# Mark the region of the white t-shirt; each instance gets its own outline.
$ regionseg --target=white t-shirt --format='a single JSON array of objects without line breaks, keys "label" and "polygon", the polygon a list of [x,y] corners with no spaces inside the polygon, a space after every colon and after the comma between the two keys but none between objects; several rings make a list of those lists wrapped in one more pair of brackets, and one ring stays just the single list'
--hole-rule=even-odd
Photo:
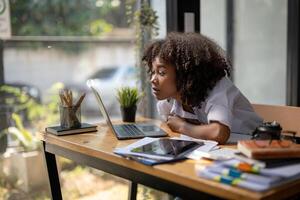
[{"label": "white t-shirt", "polygon": [[181,104],[174,99],[168,100],[162,100],[157,102],[157,108],[159,113],[164,120],[166,120],[168,115],[171,114],[179,116],[185,118],[196,119],[202,123],[208,124],[213,121],[217,121],[230,128],[231,132],[238,133],[251,134],[257,126],[261,124],[263,121],[254,111],[250,103],[247,99],[231,81],[227,77],[223,77],[215,86],[210,92],[208,96],[202,105],[200,109],[195,107],[193,108],[194,114],[189,112],[184,111]]}]

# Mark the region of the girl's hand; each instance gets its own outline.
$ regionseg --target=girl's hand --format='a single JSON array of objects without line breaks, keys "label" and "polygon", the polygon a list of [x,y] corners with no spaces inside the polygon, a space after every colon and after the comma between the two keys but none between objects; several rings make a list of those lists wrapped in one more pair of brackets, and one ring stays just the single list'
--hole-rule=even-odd
[{"label": "girl's hand", "polygon": [[203,124],[199,123],[197,126],[195,123],[191,123],[186,120],[186,119],[176,116],[169,115],[167,120],[167,124],[172,131],[185,134],[192,137],[201,139],[210,140],[214,140],[220,143],[221,144],[225,144],[228,139],[230,135],[230,128],[225,125],[216,121],[208,124]]},{"label": "girl's hand", "polygon": [[185,125],[186,121],[183,119],[177,116],[169,115],[167,119],[167,124],[170,128],[172,131],[177,132],[182,132],[183,128]]}]

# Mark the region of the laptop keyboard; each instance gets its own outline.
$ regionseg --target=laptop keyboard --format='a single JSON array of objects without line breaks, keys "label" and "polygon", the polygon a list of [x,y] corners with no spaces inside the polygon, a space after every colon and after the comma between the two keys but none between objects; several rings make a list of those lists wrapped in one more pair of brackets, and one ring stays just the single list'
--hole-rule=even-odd
[{"label": "laptop keyboard", "polygon": [[114,127],[117,133],[121,136],[144,136],[145,134],[141,131],[134,125],[130,124],[125,124],[121,125],[114,125]]}]

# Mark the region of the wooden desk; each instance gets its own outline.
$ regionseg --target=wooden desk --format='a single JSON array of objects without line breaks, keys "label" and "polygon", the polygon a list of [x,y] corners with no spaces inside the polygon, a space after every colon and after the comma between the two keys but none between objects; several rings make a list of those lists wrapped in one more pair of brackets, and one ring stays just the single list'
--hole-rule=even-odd
[{"label": "wooden desk", "polygon": [[[62,199],[55,157],[55,155],[62,156],[82,164],[99,169],[111,174],[127,179],[131,181],[130,199],[135,199],[136,193],[136,187],[138,183],[187,199],[205,199],[213,196],[221,198],[232,199],[282,199],[299,193],[300,181],[296,181],[292,183],[261,193],[251,191],[231,186],[200,178],[196,175],[194,167],[196,161],[188,160],[171,164],[166,164],[158,165],[153,167],[144,165],[134,161],[123,158],[113,153],[114,148],[119,147],[123,147],[135,141],[136,140],[117,140],[116,138],[104,124],[99,124],[98,128],[98,132],[64,136],[55,136],[51,134],[43,133],[40,134],[43,144],[48,173],[50,182],[52,199]],[[164,130],[168,132],[170,136],[178,136],[178,134],[174,133],[163,123],[157,122]]]}]

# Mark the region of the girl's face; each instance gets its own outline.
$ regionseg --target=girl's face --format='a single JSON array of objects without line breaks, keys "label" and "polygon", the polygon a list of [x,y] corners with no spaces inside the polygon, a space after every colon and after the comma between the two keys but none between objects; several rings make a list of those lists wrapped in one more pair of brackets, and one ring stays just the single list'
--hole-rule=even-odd
[{"label": "girl's face", "polygon": [[177,92],[176,83],[176,75],[175,68],[171,65],[164,62],[158,57],[156,57],[152,63],[152,66],[150,79],[152,87],[152,91],[155,97],[159,100],[167,99],[168,98],[172,98],[179,99],[179,93]]}]

